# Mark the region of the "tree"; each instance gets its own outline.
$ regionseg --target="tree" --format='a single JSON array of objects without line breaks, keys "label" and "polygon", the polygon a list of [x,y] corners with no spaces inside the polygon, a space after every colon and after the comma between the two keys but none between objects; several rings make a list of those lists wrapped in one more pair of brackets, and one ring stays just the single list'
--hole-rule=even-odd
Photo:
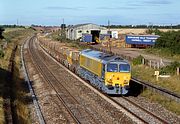
[{"label": "tree", "polygon": [[170,31],[166,32],[161,32],[160,35],[160,39],[159,37],[155,45],[155,48],[164,48],[168,49],[171,53],[172,55],[175,54],[180,54],[180,48],[179,50],[180,46],[180,31]]},{"label": "tree", "polygon": [[2,34],[4,30],[1,26],[0,28],[0,39],[1,39],[5,38],[2,36]]}]

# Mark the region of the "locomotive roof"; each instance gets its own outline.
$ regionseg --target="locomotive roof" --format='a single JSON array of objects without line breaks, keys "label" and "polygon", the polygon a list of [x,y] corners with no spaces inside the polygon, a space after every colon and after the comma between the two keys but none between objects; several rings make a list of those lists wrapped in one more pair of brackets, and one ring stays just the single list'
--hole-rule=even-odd
[{"label": "locomotive roof", "polygon": [[112,55],[114,54],[109,54],[98,51],[96,51],[91,49],[88,49],[81,51],[81,54],[93,59],[95,59],[99,61],[103,61],[103,63],[106,63],[110,61],[117,61],[126,62],[124,59],[118,56]]}]

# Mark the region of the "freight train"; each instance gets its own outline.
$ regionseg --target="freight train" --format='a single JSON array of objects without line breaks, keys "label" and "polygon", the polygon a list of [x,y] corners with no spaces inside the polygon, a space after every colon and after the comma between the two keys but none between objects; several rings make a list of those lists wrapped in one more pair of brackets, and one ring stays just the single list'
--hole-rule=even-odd
[{"label": "freight train", "polygon": [[57,43],[51,42],[44,42],[40,41],[40,46],[45,50],[58,61],[65,65],[68,68],[82,78],[98,88],[98,89],[107,94],[120,94],[124,95],[128,93],[129,89],[129,84],[131,77],[131,67],[129,63],[125,60],[118,56],[97,51],[90,49],[79,51],[75,49],[69,48],[62,44],[61,45],[57,45]]}]

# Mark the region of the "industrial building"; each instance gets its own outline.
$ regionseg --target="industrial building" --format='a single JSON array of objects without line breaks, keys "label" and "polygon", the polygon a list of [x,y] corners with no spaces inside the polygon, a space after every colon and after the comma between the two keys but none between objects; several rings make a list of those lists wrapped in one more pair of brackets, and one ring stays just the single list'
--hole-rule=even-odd
[{"label": "industrial building", "polygon": [[103,34],[107,34],[107,29],[104,27],[102,27],[98,25],[90,23],[85,23],[87,24],[80,24],[72,26],[68,26],[66,30],[66,37],[71,40],[76,40],[80,39],[85,42],[98,42],[99,38],[100,40],[100,35]]}]

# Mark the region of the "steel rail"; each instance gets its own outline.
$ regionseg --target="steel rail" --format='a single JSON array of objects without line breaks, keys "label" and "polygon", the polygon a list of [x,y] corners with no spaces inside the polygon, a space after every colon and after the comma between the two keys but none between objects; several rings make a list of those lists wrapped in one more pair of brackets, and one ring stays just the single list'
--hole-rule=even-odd
[{"label": "steel rail", "polygon": [[[33,102],[36,112],[37,116],[38,116],[39,122],[41,124],[45,124],[46,123],[41,110],[36,96],[32,87],[31,84],[28,73],[27,74],[26,61],[25,63],[23,52],[24,54],[24,50],[23,50],[25,42],[24,42],[21,47],[21,58],[22,66],[24,74],[25,80],[27,82],[30,93],[32,98]],[[26,42],[28,42],[27,40]]]},{"label": "steel rail", "polygon": [[[39,62],[39,60],[37,60],[38,56],[37,58],[36,52],[33,52],[33,48],[32,46],[29,50],[33,59],[34,59],[35,62],[36,60],[35,64],[36,62],[36,67],[38,71],[42,74],[44,79],[49,83],[47,84],[51,84],[50,85],[56,93],[56,95],[58,98],[62,103],[70,115],[77,124],[80,124],[80,122],[74,114],[66,104],[62,97],[59,95],[59,93],[55,87],[52,83],[52,81],[48,78],[49,76],[43,72],[45,71],[42,70],[42,66],[41,68],[42,65],[40,67],[40,64],[38,64]],[[46,66],[43,66],[48,70],[46,71],[50,72]],[[34,37],[31,39],[29,40],[32,42]],[[29,43],[30,47],[32,44],[33,43]],[[41,60],[41,63],[42,64],[45,64],[43,63],[42,62]]]}]

